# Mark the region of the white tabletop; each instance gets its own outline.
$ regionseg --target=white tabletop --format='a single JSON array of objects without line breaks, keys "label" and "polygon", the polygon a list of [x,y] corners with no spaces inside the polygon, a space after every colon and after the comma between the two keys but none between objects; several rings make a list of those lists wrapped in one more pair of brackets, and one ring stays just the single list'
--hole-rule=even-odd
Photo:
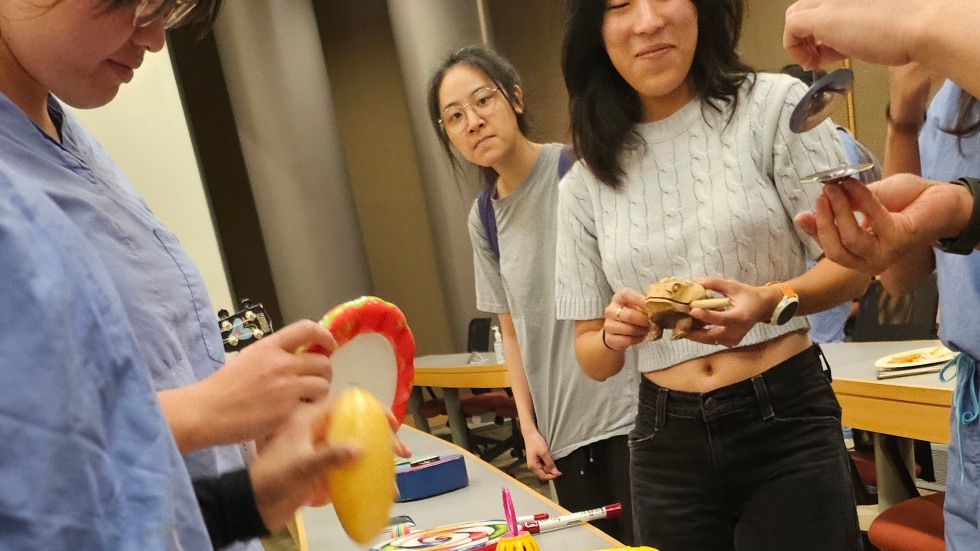
[{"label": "white tabletop", "polygon": [[953,390],[954,382],[941,382],[937,373],[904,376],[891,379],[877,380],[877,369],[874,365],[875,361],[885,356],[905,351],[937,346],[942,343],[936,340],[916,340],[914,341],[895,341],[850,343],[828,343],[820,345],[828,361],[834,379],[848,379],[860,381],[873,381],[885,385],[910,386]]},{"label": "white tabletop", "polygon": [[494,352],[475,352],[473,353],[463,353],[441,354],[420,356],[415,358],[414,363],[416,367],[446,367],[473,366],[488,366],[503,365],[496,358]]},{"label": "white tabletop", "polygon": [[[469,486],[448,493],[413,502],[395,503],[390,516],[409,515],[416,524],[416,531],[452,524],[504,518],[500,490],[506,485],[511,492],[517,516],[546,512],[553,516],[568,513],[546,498],[474,456],[439,439],[409,427],[403,427],[398,435],[411,449],[414,456],[463,453],[469,480]],[[310,551],[360,551],[364,549],[348,538],[340,526],[332,505],[318,508],[303,508],[302,513],[309,544]],[[581,525],[536,535],[535,538],[542,549],[570,551],[588,551],[618,547],[619,543],[590,526]],[[388,539],[379,535],[379,540],[371,544],[379,544]]]}]

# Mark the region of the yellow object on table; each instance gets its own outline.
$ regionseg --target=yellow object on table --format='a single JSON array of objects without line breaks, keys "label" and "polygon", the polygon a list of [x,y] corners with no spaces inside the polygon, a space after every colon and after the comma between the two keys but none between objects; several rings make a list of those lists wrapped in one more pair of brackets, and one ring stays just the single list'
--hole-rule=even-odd
[{"label": "yellow object on table", "polygon": [[498,542],[496,547],[496,551],[540,551],[539,547],[530,533],[525,532],[515,536],[502,537]]}]

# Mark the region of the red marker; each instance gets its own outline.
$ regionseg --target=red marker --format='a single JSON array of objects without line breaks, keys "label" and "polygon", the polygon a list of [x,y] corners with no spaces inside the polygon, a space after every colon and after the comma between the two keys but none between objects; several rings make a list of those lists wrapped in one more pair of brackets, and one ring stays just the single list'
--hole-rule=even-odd
[{"label": "red marker", "polygon": [[532,534],[536,534],[565,528],[587,522],[608,518],[615,518],[621,516],[622,512],[622,507],[620,503],[615,503],[599,508],[541,520],[533,520],[522,523],[523,529]]}]

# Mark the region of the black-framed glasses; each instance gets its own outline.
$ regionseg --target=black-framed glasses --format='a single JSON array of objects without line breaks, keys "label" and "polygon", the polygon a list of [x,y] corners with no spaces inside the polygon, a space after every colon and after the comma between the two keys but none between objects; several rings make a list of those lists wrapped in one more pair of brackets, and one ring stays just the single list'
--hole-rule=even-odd
[{"label": "black-framed glasses", "polygon": [[199,0],[141,0],[136,9],[134,16],[133,25],[138,28],[145,27],[163,18],[165,28],[169,30],[178,26],[186,21],[188,15],[198,6]]},{"label": "black-framed glasses", "polygon": [[469,107],[478,117],[486,117],[492,114],[497,104],[496,96],[499,89],[483,87],[476,90],[472,95],[470,101],[462,105],[450,105],[443,110],[438,122],[446,132],[458,133],[465,129],[466,125],[465,109]]}]

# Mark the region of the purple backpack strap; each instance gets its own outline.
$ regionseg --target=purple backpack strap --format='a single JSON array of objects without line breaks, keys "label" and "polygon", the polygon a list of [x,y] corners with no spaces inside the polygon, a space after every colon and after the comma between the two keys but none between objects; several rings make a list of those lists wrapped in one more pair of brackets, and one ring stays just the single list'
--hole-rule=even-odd
[{"label": "purple backpack strap", "polygon": [[499,247],[497,237],[497,230],[495,216],[489,190],[482,190],[477,198],[478,215],[484,227],[486,233],[489,246],[494,255],[495,259],[499,261],[500,257]]},{"label": "purple backpack strap", "polygon": [[577,160],[573,146],[569,144],[564,144],[561,150],[558,162],[557,173],[560,181]]},{"label": "purple backpack strap", "polygon": [[[486,233],[489,246],[494,255],[495,259],[499,262],[500,256],[497,232],[496,221],[490,191],[484,190],[478,194],[477,200],[478,214]],[[557,168],[557,175],[559,180],[563,177],[577,160],[573,146],[569,144],[565,144],[562,148],[559,157]]]}]

